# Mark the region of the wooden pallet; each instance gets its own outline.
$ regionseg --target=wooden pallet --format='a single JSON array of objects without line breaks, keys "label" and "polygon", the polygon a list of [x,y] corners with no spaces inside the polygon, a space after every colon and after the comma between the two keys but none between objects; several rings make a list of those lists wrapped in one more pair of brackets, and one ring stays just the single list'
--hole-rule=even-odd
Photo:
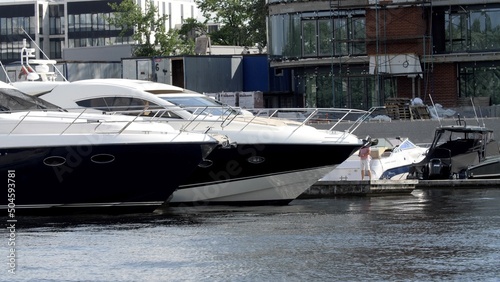
[{"label": "wooden pallet", "polygon": [[386,111],[387,115],[392,119],[396,120],[403,119],[410,119],[411,117],[410,105],[411,103],[410,99],[406,98],[387,98],[385,103]]},{"label": "wooden pallet", "polygon": [[410,109],[412,117],[412,119],[430,119],[431,117],[428,107],[424,105],[417,105],[415,106],[411,106]]}]

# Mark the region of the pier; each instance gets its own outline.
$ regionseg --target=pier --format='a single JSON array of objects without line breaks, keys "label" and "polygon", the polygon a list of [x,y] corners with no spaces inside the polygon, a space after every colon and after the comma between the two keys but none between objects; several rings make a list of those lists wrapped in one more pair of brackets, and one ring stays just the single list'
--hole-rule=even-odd
[{"label": "pier", "polygon": [[318,198],[338,196],[379,196],[399,194],[410,194],[413,190],[418,189],[426,190],[427,189],[479,189],[500,188],[500,179],[462,179],[440,180],[411,180],[375,180],[353,181],[339,180],[341,181],[319,181],[314,184],[298,197],[299,199]]},{"label": "pier", "polygon": [[500,179],[453,179],[449,180],[419,180],[415,188],[416,189],[468,189],[496,188],[500,188]]},{"label": "pier", "polygon": [[347,196],[355,195],[360,196],[377,196],[391,194],[407,194],[412,192],[418,183],[418,180],[371,180],[353,181],[341,180],[339,181],[319,181],[306,190],[299,198],[317,198],[342,195]]}]

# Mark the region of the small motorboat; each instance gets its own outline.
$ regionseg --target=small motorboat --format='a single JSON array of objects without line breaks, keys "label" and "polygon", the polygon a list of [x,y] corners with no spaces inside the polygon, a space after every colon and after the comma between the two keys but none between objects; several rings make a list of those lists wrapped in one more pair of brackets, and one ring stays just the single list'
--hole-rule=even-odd
[{"label": "small motorboat", "polygon": [[[371,157],[370,166],[372,179],[393,179],[391,180],[405,179],[411,165],[420,161],[425,157],[426,147],[416,145],[407,138],[396,137],[394,138],[383,138],[373,139],[370,146],[371,152]],[[361,180],[361,174],[360,159],[357,152],[350,157],[336,168],[318,181]]]},{"label": "small motorboat", "polygon": [[472,166],[474,171],[479,172],[482,166],[475,166],[486,161],[489,157],[499,155],[499,146],[498,142],[494,140],[493,130],[487,128],[483,126],[470,126],[459,116],[456,125],[442,126],[438,127],[435,132],[434,138],[428,151],[425,158],[420,162],[412,166],[408,178],[429,180],[434,179],[462,179],[467,178],[467,169]]},{"label": "small motorboat", "polygon": [[466,171],[466,177],[469,179],[500,179],[500,155],[496,156],[488,157],[481,162],[477,164],[469,166]]}]

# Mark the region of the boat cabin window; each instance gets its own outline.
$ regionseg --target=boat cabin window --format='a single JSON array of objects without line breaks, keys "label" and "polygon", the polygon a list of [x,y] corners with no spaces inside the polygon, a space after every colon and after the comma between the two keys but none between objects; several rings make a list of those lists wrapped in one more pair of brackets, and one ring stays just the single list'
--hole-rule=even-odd
[{"label": "boat cabin window", "polygon": [[6,111],[29,110],[54,110],[61,111],[61,108],[42,99],[34,96],[28,95],[16,89],[5,88],[0,91],[0,111]]},{"label": "boat cabin window", "polygon": [[444,131],[435,136],[438,141],[437,144],[451,141],[470,140],[483,140],[484,138],[488,138],[489,133],[488,132],[478,131]]},{"label": "boat cabin window", "polygon": [[98,97],[100,98],[95,98],[78,101],[76,102],[78,106],[92,108],[108,112],[115,111],[119,111],[125,114],[137,115],[141,111],[145,112],[141,115],[152,116],[170,118],[181,118],[172,111],[166,110],[166,108],[150,101],[136,98],[124,97]]},{"label": "boat cabin window", "polygon": [[173,104],[184,108],[193,114],[214,115],[218,116],[225,115],[233,114],[236,115],[240,113],[238,111],[212,98],[203,96],[195,97],[196,96],[181,97],[177,97],[174,95],[170,96],[165,96],[159,97]]}]

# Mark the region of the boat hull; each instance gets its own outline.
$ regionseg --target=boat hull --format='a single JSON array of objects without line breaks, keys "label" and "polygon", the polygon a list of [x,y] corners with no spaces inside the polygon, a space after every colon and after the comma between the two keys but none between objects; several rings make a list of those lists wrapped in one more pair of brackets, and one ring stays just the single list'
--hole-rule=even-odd
[{"label": "boat hull", "polygon": [[207,205],[214,204],[237,205],[286,205],[295,199],[313,184],[347,158],[362,145],[355,144],[279,144],[241,145],[226,149],[219,149],[212,152],[209,158],[213,163],[210,167],[198,167],[186,183],[181,184],[168,203],[170,205]]},{"label": "boat hull", "polygon": [[467,178],[472,179],[500,179],[500,157],[495,158],[491,158],[484,161],[478,164],[469,167],[466,172]]},{"label": "boat hull", "polygon": [[201,143],[160,143],[78,146],[38,147],[0,149],[0,172],[11,183],[11,198],[2,197],[0,204],[2,209],[14,208],[15,213],[52,212],[62,211],[66,214],[69,210],[80,211],[108,210],[131,211],[153,211],[164,203],[185,179],[190,176],[202,159],[203,153]]}]

